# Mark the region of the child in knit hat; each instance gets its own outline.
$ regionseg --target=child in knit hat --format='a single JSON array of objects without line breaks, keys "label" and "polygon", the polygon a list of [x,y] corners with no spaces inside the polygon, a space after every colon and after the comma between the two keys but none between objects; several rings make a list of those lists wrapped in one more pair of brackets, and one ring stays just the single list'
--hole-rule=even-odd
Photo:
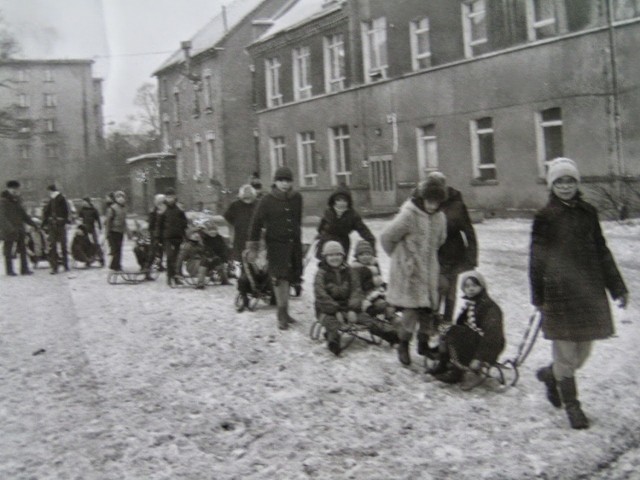
[{"label": "child in knit hat", "polygon": [[552,341],[552,364],[537,370],[537,378],[545,384],[547,400],[559,409],[564,404],[571,428],[584,429],[590,426],[578,400],[575,372],[587,361],[594,340],[610,338],[615,332],[606,291],[624,309],[628,300],[628,291],[602,233],[596,209],[582,199],[579,189],[580,175],[576,163],[569,158],[558,158],[549,163],[547,182],[550,193],[547,205],[536,213],[532,227],[529,272],[532,304],[539,309],[543,317],[542,328],[545,338]]},{"label": "child in knit hat", "polygon": [[501,309],[488,295],[486,281],[480,272],[474,271],[462,273],[460,282],[465,304],[455,323],[444,333],[440,348],[440,364],[430,372],[437,379],[446,383],[459,383],[467,372],[462,387],[467,390],[472,388],[485,378],[482,370],[487,368],[496,362],[505,345],[505,340],[503,328],[503,317]]},{"label": "child in knit hat", "polygon": [[360,240],[356,245],[354,255],[354,260],[351,265],[358,275],[365,298],[362,304],[362,311],[372,316],[383,314],[389,318],[393,318],[395,309],[389,305],[386,299],[386,284],[383,279],[380,270],[373,248],[369,242],[365,240]]}]

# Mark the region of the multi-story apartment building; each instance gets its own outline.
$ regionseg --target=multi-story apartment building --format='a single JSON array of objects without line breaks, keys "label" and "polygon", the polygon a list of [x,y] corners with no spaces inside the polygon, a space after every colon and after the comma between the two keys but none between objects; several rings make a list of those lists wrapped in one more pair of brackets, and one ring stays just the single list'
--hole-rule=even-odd
[{"label": "multi-story apartment building", "polygon": [[163,150],[176,154],[177,192],[186,206],[190,207],[202,202],[206,208],[219,212],[236,196],[238,187],[247,181],[252,172],[259,168],[254,119],[251,60],[244,48],[272,25],[270,18],[280,16],[290,5],[293,0],[237,0],[227,6],[202,29],[159,67],[154,74],[158,79],[160,112],[162,123]]},{"label": "multi-story apartment building", "polygon": [[0,61],[0,109],[8,114],[9,122],[17,121],[16,130],[0,137],[0,157],[2,186],[7,179],[18,179],[21,183],[24,200],[36,202],[46,197],[46,185],[56,183],[69,198],[102,194],[101,177],[106,170],[104,154],[102,80],[92,77],[92,60],[23,60],[13,59]]},{"label": "multi-story apartment building", "polygon": [[576,159],[587,186],[618,181],[637,181],[640,171],[640,96],[640,68],[636,46],[640,38],[640,0],[458,0],[450,1],[428,0],[301,0],[273,22],[273,26],[248,48],[254,63],[261,173],[266,180],[280,164],[292,166],[309,210],[321,210],[331,189],[343,182],[351,187],[359,207],[395,208],[430,170],[443,170],[450,183],[463,191],[467,204],[489,212],[508,209],[525,210],[540,207],[547,195],[544,179],[547,161],[560,155]]}]

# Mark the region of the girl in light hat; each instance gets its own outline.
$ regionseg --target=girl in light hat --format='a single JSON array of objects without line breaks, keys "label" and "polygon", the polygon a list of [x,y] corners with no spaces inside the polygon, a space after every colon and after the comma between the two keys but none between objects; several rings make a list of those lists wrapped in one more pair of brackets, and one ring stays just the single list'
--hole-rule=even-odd
[{"label": "girl in light hat", "polygon": [[552,364],[537,371],[537,378],[545,384],[547,399],[558,409],[564,404],[572,429],[584,429],[589,427],[589,422],[580,405],[574,373],[587,361],[594,340],[605,339],[615,334],[606,291],[624,309],[628,299],[628,291],[602,233],[596,208],[583,200],[579,191],[580,175],[575,162],[567,158],[557,158],[550,163],[547,178],[550,195],[547,205],[536,213],[532,229],[529,272],[532,304],[540,310],[542,315],[542,330],[546,339],[552,340]]}]

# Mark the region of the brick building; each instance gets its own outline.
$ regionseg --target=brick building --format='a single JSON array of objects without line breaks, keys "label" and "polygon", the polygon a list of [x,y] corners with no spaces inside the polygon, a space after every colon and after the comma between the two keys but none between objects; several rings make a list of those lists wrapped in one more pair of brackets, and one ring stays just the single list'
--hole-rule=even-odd
[{"label": "brick building", "polygon": [[226,7],[158,68],[154,74],[158,81],[163,144],[163,150],[176,153],[177,187],[179,197],[189,209],[201,201],[207,209],[219,212],[234,198],[240,185],[247,182],[250,175],[259,168],[255,129],[251,61],[244,48],[272,25],[271,18],[278,16],[290,6],[292,0],[237,0]]},{"label": "brick building", "polygon": [[0,159],[1,167],[0,180],[17,179],[22,183],[23,198],[30,203],[36,203],[46,196],[46,186],[55,182],[68,198],[102,194],[101,181],[106,170],[104,154],[102,80],[92,77],[92,60],[18,60],[0,61],[0,79],[4,87],[0,88],[0,109],[9,113],[17,120],[17,132],[0,138]]},{"label": "brick building", "polygon": [[640,0],[596,0],[585,2],[570,0],[404,0],[396,3],[383,0],[299,0],[248,48],[254,63],[261,173],[267,181],[276,167],[285,163],[293,167],[310,214],[321,210],[330,191],[339,183],[349,184],[360,207],[383,210],[396,207],[430,170],[440,169],[449,177],[450,183],[463,191],[467,204],[486,212],[535,209],[543,203],[547,194],[543,179],[547,160],[562,155],[576,159],[588,185],[607,185],[636,183],[640,172],[640,96],[640,69],[636,46],[640,37]]}]

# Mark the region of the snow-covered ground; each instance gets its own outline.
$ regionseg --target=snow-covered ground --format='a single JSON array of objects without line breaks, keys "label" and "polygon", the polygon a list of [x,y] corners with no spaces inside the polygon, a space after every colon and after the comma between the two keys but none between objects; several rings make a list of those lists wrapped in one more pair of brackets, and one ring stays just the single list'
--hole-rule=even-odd
[{"label": "snow-covered ground", "polygon": [[[593,426],[585,431],[570,430],[564,411],[554,409],[544,397],[542,385],[534,378],[535,369],[550,361],[550,343],[540,338],[522,369],[518,386],[503,388],[491,381],[469,392],[431,380],[413,352],[414,364],[409,368],[401,367],[392,348],[355,343],[338,358],[308,336],[313,319],[311,283],[316,266],[306,268],[304,295],[292,301],[292,312],[300,323],[286,333],[277,331],[274,308],[262,305],[257,312],[234,312],[235,287],[215,286],[202,291],[168,288],[163,275],[155,282],[129,286],[108,286],[104,269],[78,270],[55,276],[40,268],[34,276],[0,279],[0,479],[425,479],[584,479],[615,480],[640,478],[640,388],[640,330],[638,326],[640,225],[608,223],[603,228],[632,295],[628,310],[615,310],[617,337],[598,343],[578,379],[580,398]],[[502,359],[514,357],[531,313],[526,270],[530,222],[525,220],[492,220],[476,225],[480,246],[480,268],[488,279],[491,294],[505,312],[508,345]],[[129,242],[124,263],[132,269],[136,267]],[[368,220],[373,231],[379,233],[386,220]],[[382,270],[388,269],[388,259],[381,255]],[[308,240],[314,235],[310,228],[304,232]]]}]

